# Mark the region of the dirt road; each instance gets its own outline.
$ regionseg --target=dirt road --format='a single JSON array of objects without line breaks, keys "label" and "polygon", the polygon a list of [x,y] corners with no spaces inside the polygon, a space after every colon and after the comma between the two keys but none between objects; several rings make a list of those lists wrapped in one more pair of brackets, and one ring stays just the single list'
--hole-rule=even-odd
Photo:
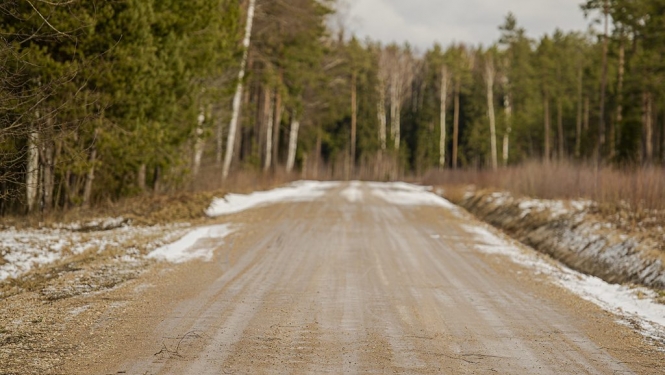
[{"label": "dirt road", "polygon": [[69,366],[68,373],[145,375],[152,374],[364,373],[491,374],[660,374],[665,356],[655,350],[630,328],[617,324],[613,316],[554,285],[544,275],[511,263],[508,259],[477,250],[483,240],[467,229],[480,224],[452,207],[410,204],[409,192],[390,185],[364,184],[332,188],[314,202],[275,205],[225,217],[240,228],[219,246],[212,261],[162,267],[119,293],[124,302],[108,313],[107,319],[100,319],[93,338],[80,336],[94,345],[105,344]]}]

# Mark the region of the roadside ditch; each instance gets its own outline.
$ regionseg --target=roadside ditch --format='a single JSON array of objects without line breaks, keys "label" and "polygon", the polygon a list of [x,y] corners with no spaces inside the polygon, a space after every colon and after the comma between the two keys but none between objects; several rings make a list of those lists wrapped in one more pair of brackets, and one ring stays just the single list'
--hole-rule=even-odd
[{"label": "roadside ditch", "polygon": [[665,231],[662,226],[664,213],[653,211],[639,212],[620,205],[611,209],[586,200],[548,200],[517,197],[507,192],[468,189],[463,193],[449,193],[445,190],[440,190],[441,194],[480,219],[500,229],[521,242],[560,261],[574,270],[600,278],[610,283],[639,285],[655,290],[658,302],[665,303]]}]

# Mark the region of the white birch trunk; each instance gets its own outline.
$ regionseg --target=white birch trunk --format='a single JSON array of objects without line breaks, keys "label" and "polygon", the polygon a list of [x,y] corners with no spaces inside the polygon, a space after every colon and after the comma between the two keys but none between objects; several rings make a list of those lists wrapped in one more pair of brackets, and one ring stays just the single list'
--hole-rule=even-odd
[{"label": "white birch trunk", "polygon": [[399,147],[399,139],[398,141],[399,133],[400,110],[399,95],[399,80],[398,73],[396,67],[392,74],[391,93],[391,135],[395,143],[395,148],[398,149]]},{"label": "white birch trunk", "polygon": [[401,137],[400,123],[400,119],[399,110],[398,112],[397,119],[396,124],[397,124],[396,128],[395,141],[395,149],[398,150],[400,149]]},{"label": "white birch trunk", "polygon": [[268,110],[266,116],[267,123],[266,130],[266,150],[264,167],[264,171],[268,171],[271,167],[272,161],[273,133],[274,120],[273,116],[274,108],[274,102],[272,96],[272,92],[268,90],[267,94],[269,97],[269,103]]},{"label": "white birch trunk", "polygon": [[205,116],[203,108],[201,107],[199,115],[197,119],[197,125],[195,137],[194,155],[193,162],[193,175],[196,176],[199,172],[205,144],[203,137],[203,125],[205,121]]},{"label": "white birch trunk", "polygon": [[294,115],[291,122],[288,153],[286,168],[286,172],[289,173],[293,170],[295,162],[295,158],[297,149],[297,141],[299,128],[300,124]]},{"label": "white birch trunk", "polygon": [[504,97],[504,102],[506,122],[506,130],[503,137],[503,156],[502,154],[503,162],[504,167],[508,165],[509,155],[509,150],[510,134],[512,131],[512,108],[510,99],[507,93]]},{"label": "white birch trunk", "polygon": [[488,57],[486,64],[486,74],[487,94],[488,110],[490,130],[491,152],[492,167],[494,171],[498,168],[497,153],[496,130],[496,125],[494,107],[494,96],[493,91],[495,75],[495,68],[492,59]]},{"label": "white birch trunk", "polygon": [[387,127],[387,123],[385,105],[385,91],[380,89],[379,97],[379,101],[377,104],[377,111],[379,123],[379,138],[381,147],[381,151],[386,149]]},{"label": "white birch trunk", "polygon": [[440,150],[439,166],[442,170],[445,166],[446,127],[446,108],[448,88],[448,72],[447,68],[444,64],[441,69],[441,79],[440,110],[440,142],[439,146]]},{"label": "white birch trunk", "polygon": [[247,61],[252,29],[255,6],[256,0],[249,0],[247,19],[243,44],[244,51],[238,76],[238,82],[233,101],[233,108],[232,117],[230,123],[223,169],[223,180],[228,177],[234,150],[235,139],[240,112],[242,94],[243,90],[243,82]]},{"label": "white birch trunk", "polygon": [[29,212],[33,212],[36,206],[38,193],[39,171],[39,158],[38,141],[39,133],[33,129],[29,136],[28,143],[27,165],[26,186],[27,203]]}]

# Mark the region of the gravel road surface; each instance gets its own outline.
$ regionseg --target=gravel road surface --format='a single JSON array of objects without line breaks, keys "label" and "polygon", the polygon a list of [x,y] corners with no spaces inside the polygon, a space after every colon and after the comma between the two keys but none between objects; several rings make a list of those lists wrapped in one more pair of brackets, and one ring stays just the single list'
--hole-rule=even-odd
[{"label": "gravel road surface", "polygon": [[283,374],[292,373],[523,374],[662,374],[665,356],[654,350],[633,329],[616,323],[615,317],[552,283],[548,276],[515,264],[506,258],[480,251],[478,245],[488,245],[468,228],[483,225],[452,205],[423,203],[423,194],[405,185],[353,183],[327,189],[324,196],[311,202],[277,204],[223,217],[237,228],[231,236],[217,242],[213,261],[163,266],[134,283],[131,290],[117,291],[120,303],[99,323],[97,340],[107,344],[70,365],[69,373],[150,375],[155,374]]}]

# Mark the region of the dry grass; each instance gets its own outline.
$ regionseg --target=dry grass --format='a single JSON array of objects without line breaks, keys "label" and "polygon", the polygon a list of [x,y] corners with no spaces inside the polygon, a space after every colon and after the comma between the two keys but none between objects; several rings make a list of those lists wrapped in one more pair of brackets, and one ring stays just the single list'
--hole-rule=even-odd
[{"label": "dry grass", "polygon": [[186,221],[195,222],[206,218],[205,211],[209,206],[214,197],[223,197],[227,192],[248,193],[253,191],[269,189],[301,178],[300,174],[288,174],[281,170],[269,173],[264,173],[256,171],[239,171],[231,174],[225,182],[221,180],[221,172],[216,167],[202,168],[197,178],[192,179],[186,188],[159,194],[148,192],[134,197],[126,198],[116,201],[105,201],[91,207],[78,207],[65,211],[57,211],[43,218],[40,214],[31,215],[7,216],[0,218],[0,229],[4,226],[13,226],[19,228],[45,226],[55,223],[85,222],[102,217],[123,217],[135,224],[144,225],[151,225]]},{"label": "dry grass", "polygon": [[432,185],[444,185],[448,186],[473,185],[481,189],[495,189],[506,190],[514,194],[545,199],[589,199],[604,205],[627,206],[634,210],[665,210],[665,168],[657,166],[625,168],[601,167],[566,162],[545,164],[536,162],[532,162],[523,165],[501,169],[495,172],[490,170],[457,170],[431,171],[425,177],[423,182]]}]

